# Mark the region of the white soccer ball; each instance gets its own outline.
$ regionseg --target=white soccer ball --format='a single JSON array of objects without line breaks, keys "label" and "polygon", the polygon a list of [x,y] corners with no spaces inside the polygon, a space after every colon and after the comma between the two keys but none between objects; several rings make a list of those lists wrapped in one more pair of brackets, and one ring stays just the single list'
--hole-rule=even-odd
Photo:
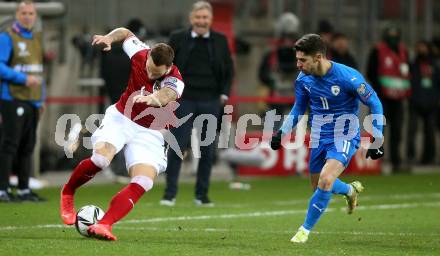
[{"label": "white soccer ball", "polygon": [[78,210],[76,219],[75,226],[78,232],[82,235],[88,237],[89,235],[87,231],[88,227],[91,225],[95,224],[100,220],[103,218],[105,212],[100,208],[98,206],[92,205],[86,205]]}]

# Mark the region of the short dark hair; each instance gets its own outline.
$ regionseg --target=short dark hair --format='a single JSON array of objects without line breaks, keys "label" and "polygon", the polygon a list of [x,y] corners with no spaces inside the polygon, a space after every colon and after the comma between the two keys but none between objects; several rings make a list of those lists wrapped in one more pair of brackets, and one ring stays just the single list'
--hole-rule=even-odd
[{"label": "short dark hair", "polygon": [[325,57],[326,53],[326,46],[324,42],[320,36],[316,34],[306,34],[298,40],[295,44],[295,50],[298,51],[304,52],[305,55],[313,55],[317,53],[322,53]]},{"label": "short dark hair", "polygon": [[174,57],[174,52],[172,48],[168,45],[164,43],[158,43],[151,49],[150,54],[154,63],[156,66],[160,66],[164,65],[168,67],[172,66]]}]

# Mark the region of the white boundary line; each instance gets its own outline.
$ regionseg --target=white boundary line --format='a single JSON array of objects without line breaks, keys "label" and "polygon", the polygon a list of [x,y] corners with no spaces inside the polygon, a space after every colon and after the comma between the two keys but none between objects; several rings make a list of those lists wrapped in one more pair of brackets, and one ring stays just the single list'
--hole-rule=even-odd
[{"label": "white boundary line", "polygon": [[[376,195],[365,196],[363,195],[360,197],[362,201],[370,201],[384,199],[393,199],[400,200],[413,199],[440,198],[440,193],[425,193],[427,194],[419,193],[416,193],[412,194],[398,194],[384,195],[380,195],[374,196]],[[283,206],[294,205],[299,204],[306,203],[310,200],[303,200],[299,199],[297,200],[275,201],[273,203],[274,205]],[[336,199],[332,196],[332,200]],[[333,196],[337,196],[339,195],[335,195]]]},{"label": "white boundary line", "polygon": [[[188,216],[170,217],[162,217],[147,219],[136,219],[121,221],[118,224],[118,228],[124,228],[119,226],[125,224],[150,223],[156,223],[176,221],[190,221],[199,220],[222,219],[248,218],[293,215],[306,213],[306,210],[287,210],[283,211],[273,211],[255,212],[231,214],[209,215]],[[400,209],[404,209],[422,207],[440,207],[440,200],[435,202],[421,203],[386,204],[364,206],[360,206],[355,210],[377,210]],[[44,224],[46,225],[23,226],[6,226],[0,227],[0,231],[6,231],[24,229],[40,229],[63,228],[68,228],[73,226],[57,224]],[[328,208],[325,212],[332,212],[338,209],[335,208]],[[345,211],[345,208],[338,208],[342,211]]]},{"label": "white boundary line", "polygon": [[[147,219],[137,219],[121,221],[120,223],[155,223],[159,222],[180,221],[202,220],[217,219],[227,219],[249,217],[281,216],[288,215],[305,214],[308,210],[284,210],[280,211],[271,211],[257,212],[245,213],[231,214],[209,215],[190,216],[170,217],[163,217]],[[414,203],[392,204],[386,204],[363,206],[358,206],[355,210],[376,210],[399,209],[410,208],[425,207],[440,207],[440,201],[435,202],[423,203]],[[324,211],[328,212],[332,212],[336,210],[335,208],[328,208]],[[341,208],[338,208],[342,211],[346,211],[345,207]]]}]

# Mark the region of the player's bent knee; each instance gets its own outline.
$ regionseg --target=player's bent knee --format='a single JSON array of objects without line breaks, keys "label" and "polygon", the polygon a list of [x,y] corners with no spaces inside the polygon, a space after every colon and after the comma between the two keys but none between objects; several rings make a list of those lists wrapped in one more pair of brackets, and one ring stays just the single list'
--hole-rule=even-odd
[{"label": "player's bent knee", "polygon": [[321,175],[319,179],[318,185],[321,189],[326,190],[331,189],[332,185],[334,181],[333,177],[330,175]]},{"label": "player's bent knee", "polygon": [[137,175],[139,176],[135,176],[132,178],[130,183],[134,183],[139,185],[146,191],[152,190],[154,182],[150,177],[141,175]]},{"label": "player's bent knee", "polygon": [[96,166],[101,168],[102,170],[110,165],[110,160],[106,157],[94,151],[92,156],[91,159],[91,160]]},{"label": "player's bent knee", "polygon": [[114,156],[116,153],[116,147],[113,145],[109,143],[105,142],[97,142],[94,146],[93,150],[94,154],[95,152],[106,157],[111,161],[111,160]]}]

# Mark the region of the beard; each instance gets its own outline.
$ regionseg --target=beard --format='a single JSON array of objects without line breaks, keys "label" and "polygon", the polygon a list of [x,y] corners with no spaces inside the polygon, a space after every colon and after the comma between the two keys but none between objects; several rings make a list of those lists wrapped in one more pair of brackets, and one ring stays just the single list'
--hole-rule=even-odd
[{"label": "beard", "polygon": [[310,75],[312,73],[308,70],[301,70],[301,72],[307,75]]}]

